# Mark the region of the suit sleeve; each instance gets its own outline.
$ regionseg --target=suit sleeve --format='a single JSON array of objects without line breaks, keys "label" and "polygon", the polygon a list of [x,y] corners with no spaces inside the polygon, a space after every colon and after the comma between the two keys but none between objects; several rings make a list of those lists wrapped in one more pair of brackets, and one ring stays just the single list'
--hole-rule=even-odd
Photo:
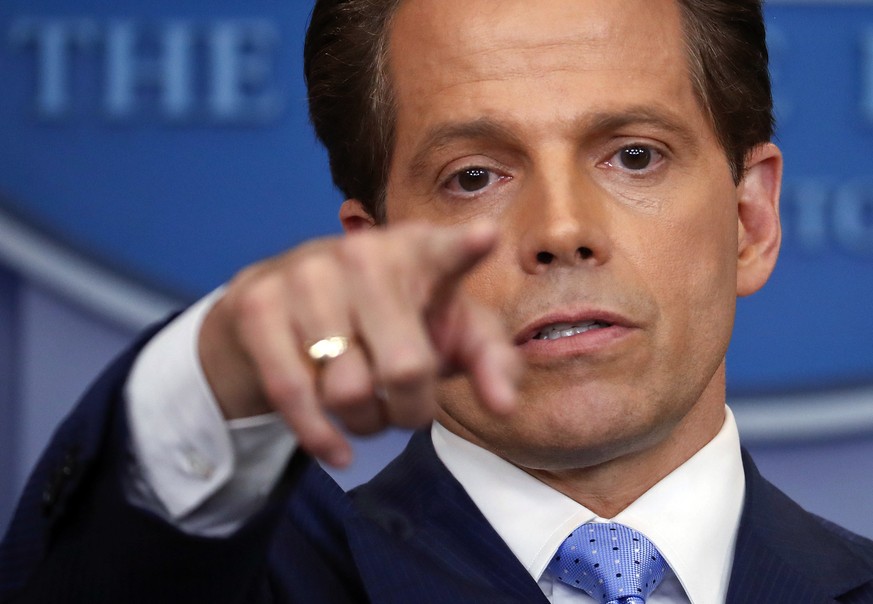
[{"label": "suit sleeve", "polygon": [[144,335],[140,342],[116,360],[90,388],[73,412],[57,430],[26,485],[14,517],[0,548],[0,601],[29,603],[72,602],[102,603],[245,602],[272,601],[268,577],[268,554],[272,535],[281,519],[281,510],[292,485],[309,462],[296,455],[265,507],[229,538],[208,538],[187,535],[154,515],[128,503],[120,480],[129,462],[129,437],[123,402],[123,388],[131,366],[143,344],[159,329]]}]

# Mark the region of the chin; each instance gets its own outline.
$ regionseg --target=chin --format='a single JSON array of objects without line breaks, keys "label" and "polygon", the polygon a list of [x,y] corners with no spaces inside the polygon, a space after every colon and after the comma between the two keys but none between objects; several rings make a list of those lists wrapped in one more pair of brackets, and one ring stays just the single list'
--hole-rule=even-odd
[{"label": "chin", "polygon": [[485,434],[483,440],[487,439],[486,446],[502,457],[521,467],[549,471],[590,468],[643,451],[658,444],[670,433],[672,426],[645,426],[625,424],[617,429],[598,429],[602,426],[592,426],[574,430],[533,432],[528,428]]},{"label": "chin", "polygon": [[532,469],[553,470],[592,467],[651,447],[664,439],[682,418],[674,409],[662,409],[649,397],[641,398],[638,392],[596,390],[590,384],[586,387],[569,388],[548,394],[539,392],[535,397],[522,391],[517,412],[503,418],[496,418],[466,404],[444,403],[440,421],[462,436],[519,466]]}]

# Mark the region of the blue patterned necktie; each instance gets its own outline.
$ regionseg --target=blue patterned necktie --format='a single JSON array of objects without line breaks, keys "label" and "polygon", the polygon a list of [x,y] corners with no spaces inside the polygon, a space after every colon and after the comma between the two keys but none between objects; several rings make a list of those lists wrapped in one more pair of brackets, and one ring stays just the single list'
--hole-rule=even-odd
[{"label": "blue patterned necktie", "polygon": [[561,582],[584,591],[603,604],[643,604],[653,590],[662,582],[667,566],[661,555],[652,543],[639,532],[618,523],[589,523],[581,526],[571,533],[562,544],[548,566],[549,571]]}]

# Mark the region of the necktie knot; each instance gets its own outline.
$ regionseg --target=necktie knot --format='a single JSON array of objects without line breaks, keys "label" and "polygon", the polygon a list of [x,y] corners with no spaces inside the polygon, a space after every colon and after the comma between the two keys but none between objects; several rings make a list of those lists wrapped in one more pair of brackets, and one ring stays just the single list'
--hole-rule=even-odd
[{"label": "necktie knot", "polygon": [[587,523],[574,530],[561,545],[547,568],[561,582],[584,591],[603,604],[643,604],[651,593],[663,579],[667,565],[654,545],[642,534],[626,526],[615,523]]}]

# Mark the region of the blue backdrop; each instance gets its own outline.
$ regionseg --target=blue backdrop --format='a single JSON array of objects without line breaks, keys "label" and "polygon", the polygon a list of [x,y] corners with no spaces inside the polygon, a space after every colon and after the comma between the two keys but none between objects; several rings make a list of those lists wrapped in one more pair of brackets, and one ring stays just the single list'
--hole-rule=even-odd
[{"label": "blue backdrop", "polygon": [[[300,55],[310,2],[157,0],[149,3],[96,0],[6,0],[0,4],[0,73],[4,74],[0,108],[0,201],[5,209],[98,261],[156,288],[189,299],[208,291],[245,264],[288,247],[305,238],[337,230],[338,193],[331,187],[325,158],[308,127]],[[789,392],[873,385],[873,175],[869,171],[873,121],[873,8],[867,4],[788,2],[772,3],[767,12],[778,113],[778,141],[785,151],[784,252],[772,283],[761,294],[740,303],[737,333],[729,358],[729,385],[733,395]]]}]

